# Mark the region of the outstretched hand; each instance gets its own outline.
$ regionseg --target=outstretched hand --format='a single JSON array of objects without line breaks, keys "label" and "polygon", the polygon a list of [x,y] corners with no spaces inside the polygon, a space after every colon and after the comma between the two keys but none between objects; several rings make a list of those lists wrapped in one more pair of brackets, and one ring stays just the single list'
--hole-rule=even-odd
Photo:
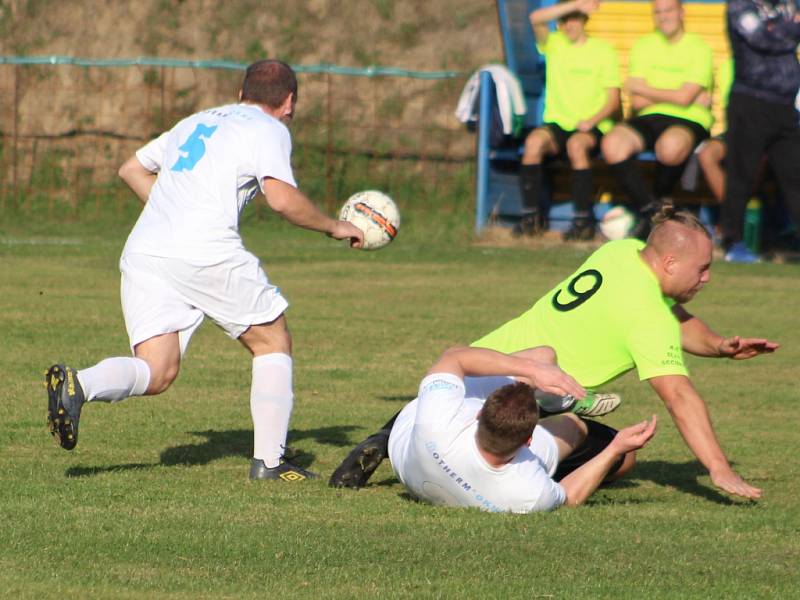
[{"label": "outstretched hand", "polygon": [[328,234],[331,237],[335,239],[341,240],[350,239],[350,246],[354,248],[361,248],[363,245],[364,235],[363,231],[348,221],[339,220],[334,222],[334,226]]},{"label": "outstretched hand", "polygon": [[657,418],[654,414],[651,421],[646,420],[623,429],[617,433],[612,442],[616,450],[623,454],[639,449],[646,445],[655,435],[657,423]]},{"label": "outstretched hand", "polygon": [[728,357],[735,360],[742,360],[752,358],[758,355],[772,353],[780,347],[780,344],[761,338],[741,338],[739,335],[724,339],[719,345],[718,349],[720,356]]},{"label": "outstretched hand", "polygon": [[729,493],[753,500],[761,498],[762,494],[762,489],[753,487],[745,481],[734,471],[728,467],[722,470],[710,472],[711,480],[715,486]]}]

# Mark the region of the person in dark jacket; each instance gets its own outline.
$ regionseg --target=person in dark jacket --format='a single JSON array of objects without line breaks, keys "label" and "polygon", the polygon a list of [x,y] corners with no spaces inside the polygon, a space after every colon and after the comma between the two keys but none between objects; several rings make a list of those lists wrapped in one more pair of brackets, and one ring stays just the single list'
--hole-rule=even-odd
[{"label": "person in dark jacket", "polygon": [[723,243],[727,261],[746,263],[759,261],[758,256],[743,244],[743,227],[745,206],[752,191],[761,156],[766,154],[795,223],[800,224],[800,121],[795,103],[800,85],[800,66],[796,54],[800,36],[800,13],[794,0],[729,0],[727,7],[727,24],[734,61],[734,77],[727,110],[727,138],[728,148],[725,198],[722,210]]}]

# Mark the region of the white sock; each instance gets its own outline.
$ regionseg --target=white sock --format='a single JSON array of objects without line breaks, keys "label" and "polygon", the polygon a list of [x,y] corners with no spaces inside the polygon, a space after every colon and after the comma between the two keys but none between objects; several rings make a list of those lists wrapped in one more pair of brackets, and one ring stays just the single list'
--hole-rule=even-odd
[{"label": "white sock", "polygon": [[570,395],[561,396],[561,395],[545,392],[539,389],[535,389],[535,397],[540,408],[547,412],[556,413],[568,410],[575,404],[575,398]]},{"label": "white sock", "polygon": [[254,357],[253,362],[250,404],[254,430],[254,458],[263,460],[268,469],[277,466],[284,451],[293,402],[292,373],[292,359],[289,355],[281,353],[273,353]]},{"label": "white sock", "polygon": [[79,371],[77,376],[88,402],[94,400],[108,402],[116,402],[131,396],[143,395],[147,389],[150,381],[150,371],[149,366],[144,360],[133,357],[116,357],[106,359],[94,366]]}]

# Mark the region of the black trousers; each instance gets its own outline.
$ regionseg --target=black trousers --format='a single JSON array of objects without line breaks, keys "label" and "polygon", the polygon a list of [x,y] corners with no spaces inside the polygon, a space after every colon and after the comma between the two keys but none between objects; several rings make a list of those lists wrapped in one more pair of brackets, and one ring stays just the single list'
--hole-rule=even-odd
[{"label": "black trousers", "polygon": [[753,192],[757,171],[762,157],[765,153],[795,225],[800,226],[800,116],[794,106],[768,102],[748,95],[731,92],[727,110],[727,125],[726,186],[721,219],[724,244],[726,248],[742,240],[745,208]]}]

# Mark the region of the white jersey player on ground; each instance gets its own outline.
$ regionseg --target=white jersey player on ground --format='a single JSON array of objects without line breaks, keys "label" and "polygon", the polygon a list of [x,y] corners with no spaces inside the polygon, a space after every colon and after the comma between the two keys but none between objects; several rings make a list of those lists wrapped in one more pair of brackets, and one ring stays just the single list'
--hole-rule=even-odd
[{"label": "white jersey player on ground", "polygon": [[[635,466],[634,452],[645,445],[655,433],[656,418],[616,432],[595,422],[583,420],[570,413],[547,417],[538,423],[538,409],[532,385],[556,393],[573,393],[577,384],[554,364],[555,355],[550,348],[542,347],[511,355],[479,348],[454,348],[444,353],[420,384],[419,396],[401,411],[391,428],[388,451],[395,474],[413,496],[432,503],[453,506],[475,507],[486,511],[523,513],[550,510],[565,504],[582,504],[603,481],[619,478]],[[559,464],[577,449],[584,449],[586,440],[599,425],[602,439],[596,438],[580,460],[558,473]],[[512,375],[516,382],[506,377],[468,378],[465,386],[465,376],[489,376],[499,373]]]},{"label": "white jersey player on ground", "polygon": [[107,358],[93,367],[77,371],[63,364],[51,366],[46,375],[49,430],[68,451],[76,446],[82,403],[94,401],[115,402],[131,396],[160,394],[175,380],[189,340],[206,315],[253,354],[250,401],[254,430],[254,449],[249,478],[299,481],[313,475],[285,461],[283,454],[293,402],[291,340],[284,313],[289,303],[268,279],[257,257],[245,250],[238,229],[239,214],[261,188],[270,207],[294,225],[350,240],[352,246],[361,246],[364,234],[350,223],[329,218],[297,189],[291,166],[291,140],[287,125],[293,117],[297,96],[297,80],[292,68],[281,62],[268,59],[248,66],[238,103],[209,109],[188,117],[138,151],[120,167],[119,174],[146,206],[128,239],[120,261],[122,307],[134,357]]}]

